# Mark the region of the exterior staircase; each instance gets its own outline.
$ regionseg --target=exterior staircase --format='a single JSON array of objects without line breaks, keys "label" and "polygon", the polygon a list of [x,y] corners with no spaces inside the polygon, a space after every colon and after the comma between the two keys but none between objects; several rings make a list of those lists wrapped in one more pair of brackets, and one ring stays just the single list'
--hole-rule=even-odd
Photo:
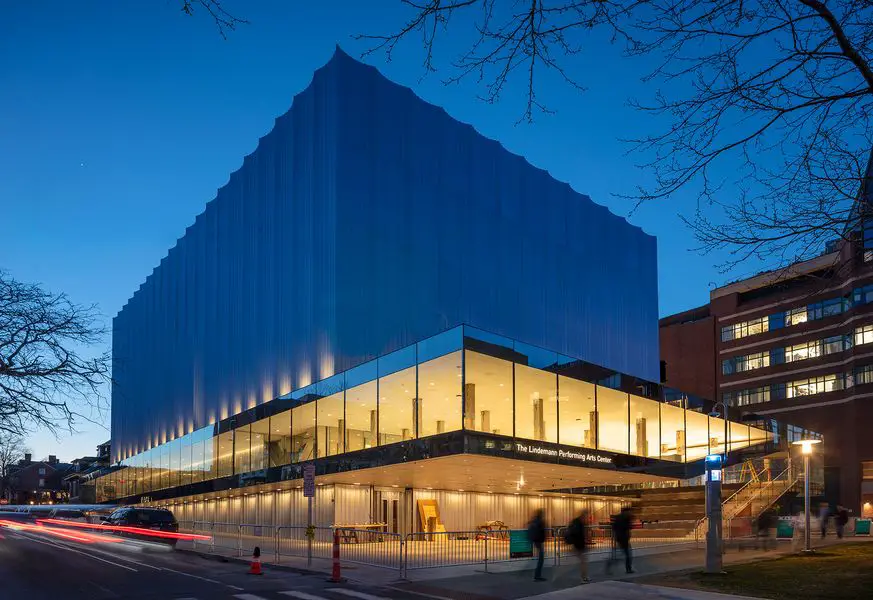
[{"label": "exterior staircase", "polygon": [[[802,469],[797,461],[789,460],[784,470],[774,477],[765,479],[754,477],[722,502],[722,522],[723,540],[754,535],[754,522],[764,511],[772,507],[783,495],[797,486],[802,477]],[[707,518],[702,516],[694,530],[695,538],[699,540],[704,539],[709,525]]]}]

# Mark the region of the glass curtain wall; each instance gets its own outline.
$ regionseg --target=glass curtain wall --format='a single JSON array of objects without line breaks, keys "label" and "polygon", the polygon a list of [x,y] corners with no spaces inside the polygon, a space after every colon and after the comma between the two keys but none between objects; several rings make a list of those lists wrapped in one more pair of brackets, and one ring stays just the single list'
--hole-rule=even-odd
[{"label": "glass curtain wall", "polygon": [[514,436],[513,371],[513,363],[466,349],[465,353],[464,410],[464,429],[497,435]]},{"label": "glass curtain wall", "polygon": [[558,399],[559,413],[559,440],[561,444],[590,448],[595,448],[597,444],[596,438],[597,432],[597,417],[594,384],[563,376],[558,376],[558,383],[559,395]]},{"label": "glass curtain wall", "polygon": [[491,434],[682,462],[699,460],[712,452],[727,452],[772,440],[774,434],[761,427],[725,421],[674,403],[660,402],[568,376],[577,361],[483,332],[476,332],[470,347],[463,350],[459,330],[452,330],[281,397],[278,401],[294,400],[297,406],[249,424],[246,414],[223,423],[221,434],[213,424],[123,460],[122,469],[100,478],[99,490],[114,498],[291,464],[464,429]]},{"label": "glass curtain wall", "polygon": [[660,458],[660,403],[652,400],[633,395],[629,395],[630,407],[630,454],[646,457]]},{"label": "glass curtain wall", "polygon": [[628,393],[601,386],[597,386],[596,395],[598,410],[598,448],[618,453],[628,454],[630,439],[629,430]]},{"label": "glass curtain wall", "polygon": [[515,437],[554,443],[558,443],[557,386],[557,375],[549,372],[536,369],[516,363],[515,368]]}]

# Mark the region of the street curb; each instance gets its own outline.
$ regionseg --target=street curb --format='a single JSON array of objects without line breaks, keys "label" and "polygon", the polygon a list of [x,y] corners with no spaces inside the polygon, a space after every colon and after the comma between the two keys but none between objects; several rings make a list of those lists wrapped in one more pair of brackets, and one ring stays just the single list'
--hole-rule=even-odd
[{"label": "street curb", "polygon": [[[219,562],[231,562],[246,565],[250,563],[249,559],[242,557],[233,557],[196,550],[175,548],[177,552],[182,552],[190,555],[194,555],[209,560],[215,560]],[[262,563],[262,567],[272,569],[304,575],[323,575],[326,574],[322,571],[271,563]]]}]

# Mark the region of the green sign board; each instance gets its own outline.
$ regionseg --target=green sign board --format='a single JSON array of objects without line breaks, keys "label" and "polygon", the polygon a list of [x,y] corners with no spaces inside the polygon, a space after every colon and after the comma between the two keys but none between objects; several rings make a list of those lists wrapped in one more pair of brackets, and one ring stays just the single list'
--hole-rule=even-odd
[{"label": "green sign board", "polygon": [[777,523],[776,536],[778,538],[784,539],[789,538],[793,538],[794,532],[794,528],[792,520],[784,520],[780,519]]},{"label": "green sign board", "polygon": [[533,548],[526,530],[510,530],[509,535],[509,558],[516,558],[533,557]]},{"label": "green sign board", "polygon": [[855,519],[855,535],[871,535],[871,519]]}]

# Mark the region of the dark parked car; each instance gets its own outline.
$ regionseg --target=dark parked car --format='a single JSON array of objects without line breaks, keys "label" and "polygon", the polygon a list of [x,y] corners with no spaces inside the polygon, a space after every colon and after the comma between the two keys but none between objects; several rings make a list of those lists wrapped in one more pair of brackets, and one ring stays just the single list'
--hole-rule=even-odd
[{"label": "dark parked car", "polygon": [[[104,523],[110,525],[123,526],[162,532],[177,533],[179,528],[178,522],[170,510],[158,508],[150,508],[127,507],[118,509],[112,513]],[[167,543],[175,546],[178,539],[156,535],[151,535],[146,532],[119,531],[118,534],[137,539]]]}]

